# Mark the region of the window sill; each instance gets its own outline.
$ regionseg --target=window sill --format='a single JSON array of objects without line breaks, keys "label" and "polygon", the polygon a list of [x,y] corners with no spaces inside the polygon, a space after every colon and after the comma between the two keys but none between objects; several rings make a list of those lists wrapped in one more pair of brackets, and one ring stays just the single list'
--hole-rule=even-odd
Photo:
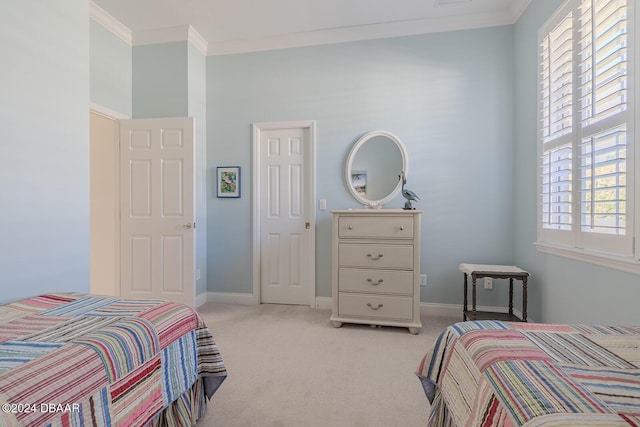
[{"label": "window sill", "polygon": [[640,261],[633,258],[622,257],[576,248],[555,245],[543,242],[535,242],[534,245],[539,252],[560,256],[576,260],[609,268],[640,275]]}]

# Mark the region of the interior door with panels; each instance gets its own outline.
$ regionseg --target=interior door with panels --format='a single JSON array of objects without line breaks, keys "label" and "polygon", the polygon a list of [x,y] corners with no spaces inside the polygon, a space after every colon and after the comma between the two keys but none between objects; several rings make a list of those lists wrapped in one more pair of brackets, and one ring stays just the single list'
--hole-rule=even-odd
[{"label": "interior door with panels", "polygon": [[260,263],[261,287],[261,302],[266,303],[295,304],[309,305],[309,282],[308,278],[309,252],[309,234],[306,208],[309,192],[305,190],[307,186],[306,170],[309,157],[307,152],[309,139],[305,128],[288,128],[263,130],[260,137],[261,211],[261,259]]},{"label": "interior door with panels", "polygon": [[121,157],[120,161],[121,185],[121,296],[132,298],[160,298],[195,305],[195,263],[194,222],[195,208],[194,185],[194,122],[191,118],[125,120],[121,121]]}]

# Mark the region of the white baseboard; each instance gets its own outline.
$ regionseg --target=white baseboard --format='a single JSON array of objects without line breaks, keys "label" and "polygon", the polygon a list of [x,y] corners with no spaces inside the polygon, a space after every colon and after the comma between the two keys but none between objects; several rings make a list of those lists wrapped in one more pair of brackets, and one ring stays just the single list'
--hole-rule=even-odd
[{"label": "white baseboard", "polygon": [[[196,301],[198,306],[199,306],[207,302],[212,302],[245,305],[255,305],[259,304],[257,298],[255,298],[253,294],[245,293],[208,292],[207,293],[198,295]],[[332,310],[332,297],[316,297],[315,304],[313,308],[325,310]]]},{"label": "white baseboard", "polygon": [[453,316],[459,315],[462,317],[462,305],[450,304],[428,303],[421,302],[420,305],[421,315]]},{"label": "white baseboard", "polygon": [[[428,303],[421,302],[421,315],[451,316],[459,316],[462,322],[463,309],[461,304],[450,304]],[[508,313],[508,307],[477,306],[477,311],[483,311],[501,313]],[[513,312],[515,316],[522,318],[522,312],[514,308]],[[528,322],[535,323],[535,320],[528,316]]]},{"label": "white baseboard", "polygon": [[332,310],[332,297],[316,297],[315,302],[315,309],[324,310]]},{"label": "white baseboard", "polygon": [[[207,292],[208,293],[198,295],[197,299],[198,307],[206,302],[213,302],[246,305],[257,305],[259,301],[251,294],[241,293]],[[421,302],[420,307],[421,315],[442,316],[459,317],[462,322],[462,304],[445,304]],[[316,297],[314,308],[320,310],[332,310],[332,305],[333,301],[332,297]],[[509,308],[505,307],[477,306],[478,311],[490,311],[500,313],[507,313]],[[522,314],[520,310],[514,309],[514,314],[521,318]],[[529,316],[528,322],[535,322]],[[205,302],[201,302],[204,297]]]},{"label": "white baseboard", "polygon": [[245,293],[237,293],[215,292],[207,292],[207,301],[212,302],[232,304],[247,305],[257,305],[258,303],[257,299],[255,298],[253,294]]},{"label": "white baseboard", "polygon": [[198,294],[195,301],[196,307],[197,308],[203,305],[207,302],[208,302],[208,296],[207,292],[203,292],[203,293]]}]

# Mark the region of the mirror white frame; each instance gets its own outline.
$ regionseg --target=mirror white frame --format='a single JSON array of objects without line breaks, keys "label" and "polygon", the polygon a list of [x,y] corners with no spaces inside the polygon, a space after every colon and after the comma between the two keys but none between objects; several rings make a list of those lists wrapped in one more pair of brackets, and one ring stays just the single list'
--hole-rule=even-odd
[{"label": "mirror white frame", "polygon": [[398,137],[388,131],[380,130],[376,130],[367,133],[358,139],[351,149],[347,158],[345,170],[345,181],[347,186],[353,197],[367,208],[374,209],[380,209],[385,204],[392,200],[401,191],[402,183],[401,179],[398,179],[398,182],[394,189],[386,196],[377,200],[371,200],[364,197],[358,193],[352,184],[352,167],[356,156],[361,147],[373,138],[381,136],[387,138],[396,145],[400,153],[402,160],[402,167],[405,177],[408,175],[408,162],[406,149]]}]

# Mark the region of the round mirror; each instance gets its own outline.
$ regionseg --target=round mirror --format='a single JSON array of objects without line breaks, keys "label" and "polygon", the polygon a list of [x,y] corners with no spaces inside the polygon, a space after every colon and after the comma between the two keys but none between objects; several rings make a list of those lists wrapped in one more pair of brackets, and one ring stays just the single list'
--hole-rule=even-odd
[{"label": "round mirror", "polygon": [[401,189],[402,184],[399,178],[402,171],[407,175],[408,164],[405,148],[399,139],[391,133],[386,131],[372,131],[362,136],[353,146],[348,156],[346,166],[346,183],[353,197],[368,208],[380,208],[398,194]]}]

